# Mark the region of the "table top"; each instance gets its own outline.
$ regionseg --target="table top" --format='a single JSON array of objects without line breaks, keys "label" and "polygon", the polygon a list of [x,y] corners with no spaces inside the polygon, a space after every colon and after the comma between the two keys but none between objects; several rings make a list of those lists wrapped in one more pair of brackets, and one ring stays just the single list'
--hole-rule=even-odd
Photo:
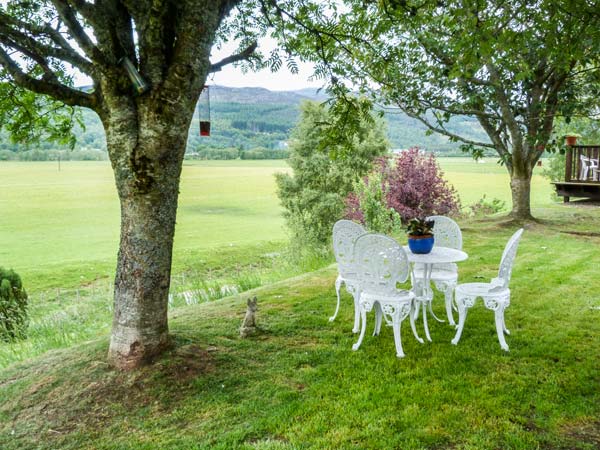
[{"label": "table top", "polygon": [[427,254],[416,254],[411,252],[408,246],[403,247],[407,255],[409,261],[415,263],[449,263],[462,261],[468,259],[468,254],[463,251],[451,248],[433,245],[434,246],[431,252]]}]

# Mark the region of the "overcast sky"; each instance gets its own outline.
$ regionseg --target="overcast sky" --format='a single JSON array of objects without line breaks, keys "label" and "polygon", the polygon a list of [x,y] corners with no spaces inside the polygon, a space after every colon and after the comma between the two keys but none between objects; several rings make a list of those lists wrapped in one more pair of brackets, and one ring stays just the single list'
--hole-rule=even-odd
[{"label": "overcast sky", "polygon": [[292,74],[286,67],[282,67],[278,72],[272,73],[268,68],[258,72],[250,72],[243,74],[240,69],[230,66],[224,67],[222,71],[210,74],[207,80],[208,85],[214,84],[231,87],[261,87],[277,91],[296,90],[308,87],[318,88],[322,87],[323,81],[307,81],[312,73],[312,69],[311,65],[299,63],[300,74]]},{"label": "overcast sky", "polygon": [[[299,70],[299,74],[292,74],[287,68],[284,63],[278,72],[272,73],[269,68],[258,72],[250,72],[243,74],[241,70],[230,65],[224,67],[222,71],[210,74],[207,80],[207,85],[214,84],[231,87],[262,87],[272,90],[282,91],[287,90],[296,90],[308,87],[318,88],[323,86],[323,81],[307,81],[313,72],[313,64],[303,63],[297,61]],[[224,44],[222,49],[213,48],[211,56],[211,62],[215,63],[235,52],[237,47],[236,43],[232,42]],[[276,42],[271,37],[263,37],[259,42],[259,46],[258,50],[267,56],[276,46]]]}]

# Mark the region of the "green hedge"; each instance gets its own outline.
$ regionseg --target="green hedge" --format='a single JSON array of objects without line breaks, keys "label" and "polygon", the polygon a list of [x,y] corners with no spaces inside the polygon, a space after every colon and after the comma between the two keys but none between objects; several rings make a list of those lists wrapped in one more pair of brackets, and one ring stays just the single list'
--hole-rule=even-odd
[{"label": "green hedge", "polygon": [[27,302],[27,295],[22,285],[21,277],[12,270],[8,270],[0,267],[0,339],[7,341],[18,339],[25,338],[28,323]]}]

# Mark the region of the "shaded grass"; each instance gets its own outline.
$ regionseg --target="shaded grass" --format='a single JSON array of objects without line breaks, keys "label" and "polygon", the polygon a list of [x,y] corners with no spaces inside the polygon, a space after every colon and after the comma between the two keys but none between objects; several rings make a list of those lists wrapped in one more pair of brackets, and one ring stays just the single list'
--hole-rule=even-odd
[{"label": "shaded grass", "polygon": [[[269,449],[336,448],[593,449],[600,447],[600,319],[599,238],[567,235],[558,223],[569,222],[556,210],[545,223],[529,226],[523,236],[513,273],[511,305],[506,314],[511,352],[505,354],[498,345],[492,313],[478,303],[470,312],[459,346],[449,344],[455,331],[445,324],[430,323],[434,343],[417,344],[405,323],[402,333],[406,358],[396,359],[391,329],[385,327],[380,337],[367,336],[358,352],[349,350],[356,337],[351,332],[352,310],[350,297],[345,293],[340,316],[333,324],[327,320],[335,305],[333,283],[336,273],[332,267],[252,291],[259,299],[259,335],[242,341],[237,334],[245,309],[245,295],[173,310],[170,322],[174,348],[151,366],[134,373],[115,372],[106,365],[106,337],[66,350],[52,351],[39,358],[0,370],[0,447],[4,449],[28,448],[101,449]],[[490,220],[465,224],[465,249],[471,257],[460,265],[461,282],[494,277],[505,241],[515,231]],[[587,209],[584,222],[592,229],[600,213]],[[436,296],[435,310],[443,317],[443,300]]]},{"label": "shaded grass", "polygon": [[[169,308],[175,308],[186,305],[211,301],[322,267],[331,262],[328,255],[309,255],[299,262],[281,250],[282,243],[263,242],[254,245],[226,247],[222,249],[189,250],[190,265],[180,266],[171,281]],[[87,340],[95,338],[108,332],[112,322],[113,286],[109,279],[102,279],[78,288],[40,291],[30,295],[28,338],[10,343],[0,343],[0,369],[15,362],[33,357],[51,349],[63,348]]]}]

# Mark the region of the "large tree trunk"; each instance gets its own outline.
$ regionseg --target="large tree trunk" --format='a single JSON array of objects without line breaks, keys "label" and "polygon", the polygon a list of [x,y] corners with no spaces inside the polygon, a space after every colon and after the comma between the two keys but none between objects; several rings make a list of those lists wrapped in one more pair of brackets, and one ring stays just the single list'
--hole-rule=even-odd
[{"label": "large tree trunk", "polygon": [[168,345],[167,307],[180,174],[191,113],[183,110],[178,118],[161,117],[159,105],[153,113],[124,112],[106,123],[107,141],[121,206],[121,235],[114,294],[114,317],[109,352],[109,360],[114,366],[124,369],[130,369],[148,362]]},{"label": "large tree trunk", "polygon": [[510,216],[514,219],[520,221],[532,220],[533,218],[531,211],[531,187],[532,169],[528,163],[524,161],[522,164],[514,164],[511,172],[510,173],[511,178],[510,182],[512,197],[512,210]]}]

